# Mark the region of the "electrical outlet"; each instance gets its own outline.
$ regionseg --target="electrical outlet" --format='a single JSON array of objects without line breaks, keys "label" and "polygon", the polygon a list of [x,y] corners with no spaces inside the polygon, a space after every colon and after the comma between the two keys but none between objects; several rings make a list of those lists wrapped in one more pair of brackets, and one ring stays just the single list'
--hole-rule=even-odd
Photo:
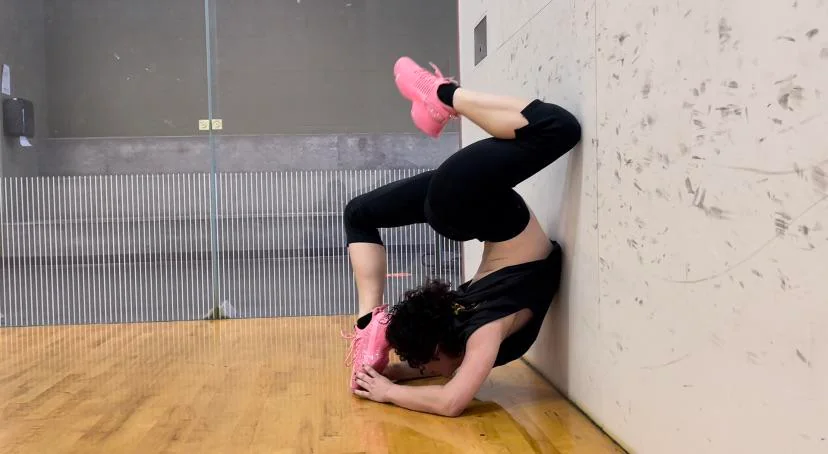
[{"label": "electrical outlet", "polygon": [[212,129],[215,131],[222,130],[223,128],[223,120],[221,119],[213,119],[212,122]]},{"label": "electrical outlet", "polygon": [[476,67],[487,55],[487,18],[484,16],[480,22],[475,27],[473,35],[474,39],[474,63]]},{"label": "electrical outlet", "polygon": [[201,131],[209,131],[210,129],[210,121],[206,119],[201,119],[203,120],[199,120],[198,127],[200,132]]}]

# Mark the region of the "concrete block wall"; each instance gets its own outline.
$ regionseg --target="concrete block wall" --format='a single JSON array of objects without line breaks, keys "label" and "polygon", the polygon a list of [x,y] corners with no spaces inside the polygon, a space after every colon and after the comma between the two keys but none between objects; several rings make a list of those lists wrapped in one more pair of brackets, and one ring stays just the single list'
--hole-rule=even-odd
[{"label": "concrete block wall", "polygon": [[[446,133],[437,141],[418,133],[283,135],[220,135],[215,138],[216,167],[219,172],[247,172],[313,170],[407,169],[434,168],[458,149],[459,133]],[[212,156],[209,137],[205,136],[100,138],[55,138],[44,141],[40,151],[40,175],[48,176],[168,174],[172,173],[211,172]]]},{"label": "concrete block wall", "polygon": [[[818,0],[761,3],[731,0],[716,3],[633,1],[460,0],[460,81],[470,88],[526,97],[540,97],[573,110],[584,126],[583,142],[570,154],[518,188],[551,236],[564,244],[568,259],[562,291],[528,359],[612,436],[633,453],[822,453],[828,448],[828,326],[826,236],[828,151],[824,138],[828,84],[828,3]],[[473,30],[484,16],[488,25],[488,57],[475,66]],[[481,244],[465,244],[466,275],[476,271]],[[464,121],[461,134],[465,144],[486,136],[481,130]]]}]

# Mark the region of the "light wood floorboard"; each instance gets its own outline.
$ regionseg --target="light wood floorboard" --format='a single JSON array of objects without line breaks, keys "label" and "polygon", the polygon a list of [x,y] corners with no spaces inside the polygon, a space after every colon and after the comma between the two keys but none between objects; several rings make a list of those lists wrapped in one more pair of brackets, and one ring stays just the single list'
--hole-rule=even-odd
[{"label": "light wood floorboard", "polygon": [[352,322],[352,317],[315,317],[116,325],[98,325],[0,329],[0,449],[1,453],[481,453],[606,453],[624,452],[522,361],[495,370],[472,406],[458,419],[441,418],[356,399],[347,390],[349,370],[342,364],[347,342],[338,333]]}]

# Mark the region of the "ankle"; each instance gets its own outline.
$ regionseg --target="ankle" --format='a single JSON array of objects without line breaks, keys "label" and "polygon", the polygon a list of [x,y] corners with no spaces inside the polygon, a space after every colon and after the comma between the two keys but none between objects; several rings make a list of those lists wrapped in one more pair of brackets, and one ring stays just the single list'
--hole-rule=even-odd
[{"label": "ankle", "polygon": [[453,108],[454,106],[454,97],[455,93],[460,87],[456,83],[448,82],[441,85],[437,88],[437,96],[440,101],[447,106]]},{"label": "ankle", "polygon": [[361,329],[365,329],[370,323],[372,319],[372,312],[368,312],[359,316],[355,324],[357,328]]}]

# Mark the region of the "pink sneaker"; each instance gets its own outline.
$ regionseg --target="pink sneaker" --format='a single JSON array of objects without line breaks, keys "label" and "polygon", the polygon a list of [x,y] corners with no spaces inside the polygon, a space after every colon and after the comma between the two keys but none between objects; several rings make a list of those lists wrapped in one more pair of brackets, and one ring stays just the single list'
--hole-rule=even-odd
[{"label": "pink sneaker", "polygon": [[413,103],[411,114],[415,124],[418,128],[431,137],[438,137],[449,120],[458,117],[455,109],[442,103],[437,95],[437,88],[441,85],[454,82],[450,79],[444,77],[437,66],[431,63],[436,75],[421,67],[408,57],[402,57],[396,63],[394,67],[395,82],[401,94]]},{"label": "pink sneaker", "polygon": [[356,378],[356,373],[362,370],[362,364],[370,366],[380,373],[388,366],[390,347],[386,339],[386,333],[388,321],[388,316],[385,305],[373,309],[371,321],[363,330],[355,326],[353,334],[342,336],[351,340],[350,348],[346,358],[346,365],[352,367],[351,384],[351,389],[357,389]]}]

